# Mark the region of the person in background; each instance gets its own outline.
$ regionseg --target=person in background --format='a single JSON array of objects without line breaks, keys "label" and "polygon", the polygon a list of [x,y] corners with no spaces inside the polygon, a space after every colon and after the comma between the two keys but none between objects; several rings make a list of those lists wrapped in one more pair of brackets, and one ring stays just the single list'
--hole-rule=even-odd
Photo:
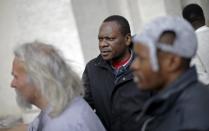
[{"label": "person in background", "polygon": [[190,4],[185,7],[184,8],[182,12],[183,17],[188,21],[189,21],[195,30],[198,40],[198,49],[196,55],[192,61],[192,64],[196,65],[199,78],[202,82],[208,85],[209,85],[209,52],[209,28],[205,23],[205,19],[203,11],[201,7],[197,4]]},{"label": "person in background", "polygon": [[144,131],[209,131],[209,103],[209,89],[204,84],[198,81],[197,72],[195,66],[190,66],[191,59],[195,56],[197,48],[197,41],[195,33],[191,25],[187,21],[179,17],[163,16],[165,17],[159,17],[146,24],[141,34],[137,35],[133,38],[134,45],[134,49],[136,53],[136,57],[131,66],[135,77],[135,81],[140,89],[153,92],[153,96],[144,104],[141,114],[136,118],[141,126],[139,130]]},{"label": "person in background", "polygon": [[141,110],[141,108],[145,100],[149,97],[149,93],[141,92],[137,87],[133,80],[133,76],[131,71],[129,67],[135,57],[135,55],[131,48],[132,45],[131,42],[132,41],[129,23],[124,17],[117,15],[113,15],[106,18],[102,23],[99,30],[98,37],[100,55],[88,62],[86,66],[82,77],[85,89],[85,98],[86,100],[96,112],[99,117],[107,130],[110,131],[138,131],[138,125],[135,119],[137,115]]},{"label": "person in background", "polygon": [[17,94],[17,102],[22,108],[27,109],[31,108],[31,105],[34,105],[41,109],[41,112],[38,116],[33,122],[28,125],[22,125],[10,130],[21,131],[105,131],[103,126],[99,119],[94,112],[82,97],[84,93],[84,89],[78,76],[72,69],[65,61],[63,57],[56,48],[51,45],[35,41],[37,42],[27,43],[18,46],[14,51],[15,56],[13,62],[12,72],[13,78],[11,85],[15,90]]}]

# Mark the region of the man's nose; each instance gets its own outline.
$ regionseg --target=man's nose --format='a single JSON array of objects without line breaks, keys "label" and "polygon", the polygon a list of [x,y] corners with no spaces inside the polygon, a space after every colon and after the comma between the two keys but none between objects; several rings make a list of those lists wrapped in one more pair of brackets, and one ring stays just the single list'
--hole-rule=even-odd
[{"label": "man's nose", "polygon": [[99,44],[101,46],[99,47],[104,47],[108,46],[108,42],[104,39],[102,40],[101,40]]},{"label": "man's nose", "polygon": [[10,84],[11,87],[13,88],[17,87],[15,85],[15,80],[13,79]]}]

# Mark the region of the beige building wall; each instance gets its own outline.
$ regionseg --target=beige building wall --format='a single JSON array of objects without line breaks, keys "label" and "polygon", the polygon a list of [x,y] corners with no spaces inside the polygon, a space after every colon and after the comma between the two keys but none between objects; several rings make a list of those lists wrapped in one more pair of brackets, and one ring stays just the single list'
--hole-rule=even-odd
[{"label": "beige building wall", "polygon": [[11,72],[11,61],[13,57],[12,52],[12,50],[17,40],[17,36],[18,30],[17,24],[15,11],[16,11],[14,2],[10,0],[1,0],[0,3],[0,58],[1,62],[0,67],[0,104],[1,106],[0,111],[0,115],[12,114],[19,113],[19,109],[18,109],[15,101],[15,94],[14,90],[10,88]]},{"label": "beige building wall", "polygon": [[75,21],[74,16],[72,9],[70,0],[1,0],[0,3],[0,58],[1,62],[0,67],[0,106],[1,104],[0,112],[0,116],[15,114],[20,114],[20,111],[16,104],[15,98],[15,94],[14,90],[10,86],[10,82],[12,78],[11,73],[12,62],[13,56],[13,48],[17,45],[25,42],[29,42],[37,40],[49,43],[54,45],[60,49],[69,62],[73,67],[79,74],[81,76],[84,66],[84,60],[77,28]]}]

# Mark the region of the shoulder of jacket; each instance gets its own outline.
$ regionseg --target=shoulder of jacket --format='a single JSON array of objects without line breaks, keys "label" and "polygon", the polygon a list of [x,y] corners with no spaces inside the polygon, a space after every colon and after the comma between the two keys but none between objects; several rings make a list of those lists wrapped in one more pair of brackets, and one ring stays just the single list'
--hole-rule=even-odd
[{"label": "shoulder of jacket", "polygon": [[102,55],[98,55],[97,57],[89,61],[86,65],[87,67],[91,66],[104,65],[105,62],[104,61],[101,56]]}]

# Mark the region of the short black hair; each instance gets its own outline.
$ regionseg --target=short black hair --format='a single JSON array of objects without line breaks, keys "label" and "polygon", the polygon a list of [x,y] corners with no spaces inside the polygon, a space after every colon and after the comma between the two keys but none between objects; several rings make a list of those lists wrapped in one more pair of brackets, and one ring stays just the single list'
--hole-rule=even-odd
[{"label": "short black hair", "polygon": [[114,21],[118,23],[120,26],[120,30],[123,35],[127,35],[127,34],[131,33],[130,28],[130,27],[129,23],[125,17],[118,15],[113,15],[108,17],[102,22],[110,22]]},{"label": "short black hair", "polygon": [[183,17],[191,23],[198,20],[204,20],[205,22],[205,19],[203,11],[201,7],[197,4],[190,4],[185,7],[184,8],[182,12]]}]

